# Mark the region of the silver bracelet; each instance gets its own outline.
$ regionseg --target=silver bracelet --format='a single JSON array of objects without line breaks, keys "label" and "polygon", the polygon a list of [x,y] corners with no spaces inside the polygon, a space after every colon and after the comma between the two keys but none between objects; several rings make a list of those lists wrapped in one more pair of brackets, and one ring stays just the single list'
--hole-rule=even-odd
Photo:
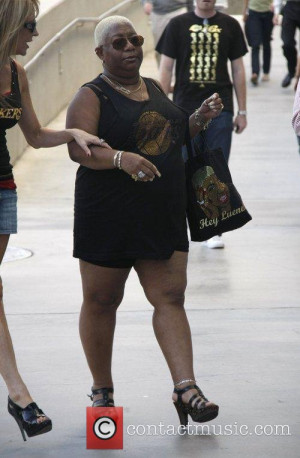
[{"label": "silver bracelet", "polygon": [[118,151],[117,164],[118,169],[122,170],[121,163],[122,156],[124,152],[125,151]]},{"label": "silver bracelet", "polygon": [[116,152],[113,158],[113,164],[116,169],[117,167],[117,158],[119,154],[119,150],[117,153]]},{"label": "silver bracelet", "polygon": [[123,156],[124,151],[119,150],[119,151],[116,152],[113,158],[113,163],[115,168],[117,168],[121,170],[122,169],[121,164],[122,154]]},{"label": "silver bracelet", "polygon": [[186,379],[182,380],[178,382],[174,383],[174,387],[175,386],[181,385],[187,382],[194,382],[196,385],[196,381],[192,379]]},{"label": "silver bracelet", "polygon": [[200,115],[199,110],[201,109],[197,108],[195,111],[195,119],[194,123],[197,127],[201,127],[203,131],[207,129],[209,125],[212,120],[211,119],[207,121],[201,120],[199,119]]}]

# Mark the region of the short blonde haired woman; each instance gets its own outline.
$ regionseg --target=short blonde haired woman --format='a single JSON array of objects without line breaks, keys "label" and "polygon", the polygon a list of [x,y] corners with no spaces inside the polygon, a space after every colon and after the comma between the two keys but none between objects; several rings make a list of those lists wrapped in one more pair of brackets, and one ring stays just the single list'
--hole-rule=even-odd
[{"label": "short blonde haired woman", "polygon": [[[0,265],[2,260],[11,234],[17,231],[16,185],[13,176],[9,153],[6,142],[6,130],[18,123],[30,145],[36,148],[43,147],[52,147],[75,140],[86,154],[90,154],[88,144],[94,144],[101,145],[99,138],[77,129],[69,129],[60,131],[47,129],[41,127],[34,111],[29,92],[26,74],[22,66],[11,57],[15,55],[25,55],[32,39],[38,35],[36,27],[36,20],[39,10],[39,0],[1,0],[0,5]],[[18,371],[11,339],[8,328],[2,300],[3,296],[2,283],[0,276],[0,372],[7,386],[9,394],[8,401],[8,411],[15,419],[21,431],[24,440],[26,440],[25,431],[29,437],[50,431],[52,427],[52,422],[34,402]]]},{"label": "short blonde haired woman", "polygon": [[96,54],[103,63],[103,72],[79,90],[68,109],[67,126],[81,128],[105,138],[112,148],[103,150],[93,147],[93,156],[86,158],[75,144],[69,145],[70,158],[80,164],[77,174],[75,189],[74,257],[79,258],[84,298],[80,316],[80,335],[93,380],[92,393],[93,407],[114,406],[113,393],[114,389],[111,368],[112,352],[117,309],[122,300],[127,279],[132,268],[136,271],[147,298],[154,308],[153,319],[154,332],[169,367],[174,384],[173,401],[182,425],[186,427],[189,414],[195,422],[212,421],[218,414],[218,406],[207,400],[196,383],[193,366],[191,333],[184,307],[188,245],[186,221],[185,174],[181,150],[187,131],[193,137],[208,125],[209,121],[221,113],[223,104],[217,93],[210,97],[190,116],[169,100],[155,80],[141,77],[139,71],[143,58],[143,37],[137,34],[132,23],[126,17],[114,16],[102,20],[97,26],[95,33]]}]

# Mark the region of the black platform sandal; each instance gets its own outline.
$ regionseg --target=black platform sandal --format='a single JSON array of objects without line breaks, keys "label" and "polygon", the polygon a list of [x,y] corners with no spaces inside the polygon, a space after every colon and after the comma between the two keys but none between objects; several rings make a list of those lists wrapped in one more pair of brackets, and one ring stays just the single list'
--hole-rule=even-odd
[{"label": "black platform sandal", "polygon": [[[174,387],[174,393],[177,394],[177,401],[173,401],[178,414],[181,425],[185,427],[188,423],[188,415],[190,415],[193,421],[200,423],[210,421],[218,416],[219,406],[214,404],[207,406],[205,405],[209,402],[195,382],[193,385],[189,385],[181,389]],[[182,394],[192,389],[197,389],[197,394],[192,395],[187,404],[182,399]],[[194,403],[192,407],[192,403],[196,398],[200,399]],[[192,379],[187,381],[193,381]],[[181,383],[179,382],[177,385]]]},{"label": "black platform sandal", "polygon": [[[19,427],[24,441],[27,440],[25,435],[25,431],[28,437],[32,437],[49,432],[52,428],[52,422],[37,405],[37,404],[33,402],[29,404],[24,408],[22,408],[11,400],[8,396],[8,412],[13,416],[17,423]],[[47,418],[42,422],[38,422],[38,418],[45,417]]]},{"label": "black platform sandal", "polygon": [[[91,388],[92,393],[91,395],[87,395],[93,402],[92,407],[114,407],[114,400],[109,398],[109,393],[113,393],[114,389],[112,387],[106,388],[107,387],[103,388],[95,389]],[[95,401],[93,401],[94,395],[98,395],[96,394],[102,394],[102,399],[99,399]]]}]

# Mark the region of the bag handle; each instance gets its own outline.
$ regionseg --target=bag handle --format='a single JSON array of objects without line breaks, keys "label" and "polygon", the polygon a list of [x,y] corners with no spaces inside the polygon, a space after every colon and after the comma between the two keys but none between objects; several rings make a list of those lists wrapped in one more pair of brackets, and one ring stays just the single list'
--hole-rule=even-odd
[{"label": "bag handle", "polygon": [[[195,154],[194,149],[192,145],[192,141],[190,137],[189,132],[187,132],[186,135],[186,146],[189,160],[196,156],[199,156],[201,153],[201,151],[200,154]],[[204,151],[202,152],[206,152],[210,149],[206,138],[205,131],[203,130],[196,135],[200,135],[202,139],[204,147]]]},{"label": "bag handle", "polygon": [[[190,161],[193,159],[194,155],[191,138],[190,135],[189,128],[186,129],[185,141],[185,145],[187,150],[188,160]],[[189,117],[187,117],[187,120],[189,126]]]}]

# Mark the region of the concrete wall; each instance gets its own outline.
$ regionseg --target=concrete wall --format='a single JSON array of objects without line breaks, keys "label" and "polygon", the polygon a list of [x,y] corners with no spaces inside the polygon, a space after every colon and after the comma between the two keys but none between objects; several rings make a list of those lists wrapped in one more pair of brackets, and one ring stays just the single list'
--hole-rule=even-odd
[{"label": "concrete wall", "polygon": [[[54,44],[27,72],[33,104],[41,125],[46,125],[67,105],[80,86],[96,76],[101,70],[100,62],[94,52],[94,46],[93,35],[95,24],[87,23],[75,27],[71,30],[59,41]],[[77,17],[88,16],[97,17],[115,5],[119,4],[121,0],[62,0],[59,4],[42,16],[38,22],[38,28],[40,35],[31,46],[27,58],[19,61],[23,64],[28,62],[44,44],[66,25]],[[144,53],[153,49],[152,35],[148,21],[141,8],[139,0],[133,0],[130,4],[119,9],[116,14],[127,16],[136,26],[137,31],[145,37]],[[8,132],[7,138],[12,162],[22,155],[27,144],[18,126]]]},{"label": "concrete wall", "polygon": [[244,0],[228,0],[228,8],[227,13],[233,15],[241,15],[243,11],[244,4]]}]

